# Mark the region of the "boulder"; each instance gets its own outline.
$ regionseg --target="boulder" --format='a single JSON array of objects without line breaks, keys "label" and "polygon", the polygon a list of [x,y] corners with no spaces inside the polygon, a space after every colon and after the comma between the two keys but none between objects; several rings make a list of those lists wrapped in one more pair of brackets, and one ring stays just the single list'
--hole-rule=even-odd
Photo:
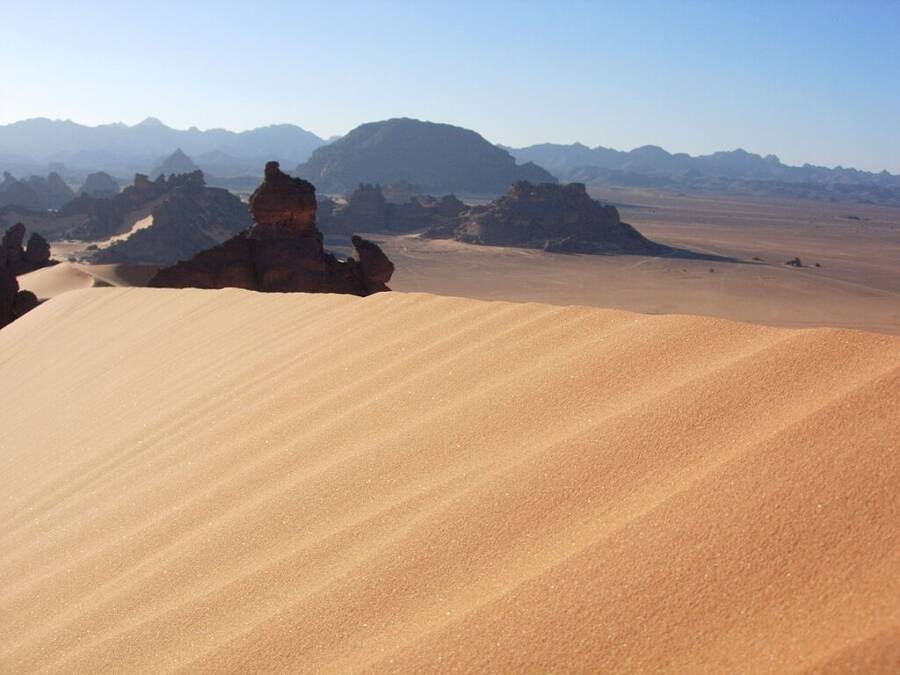
[{"label": "boulder", "polygon": [[14,298],[12,306],[12,315],[11,320],[18,319],[26,313],[38,306],[39,302],[37,297],[33,292],[26,290],[19,290]]},{"label": "boulder", "polygon": [[390,290],[386,285],[392,276],[395,269],[394,265],[377,245],[354,234],[351,239],[355,254],[355,258],[359,263],[366,288],[367,294]]},{"label": "boulder", "polygon": [[30,271],[50,265],[51,247],[44,237],[34,231],[29,238],[24,255],[24,261],[26,266],[30,268],[28,271]]}]

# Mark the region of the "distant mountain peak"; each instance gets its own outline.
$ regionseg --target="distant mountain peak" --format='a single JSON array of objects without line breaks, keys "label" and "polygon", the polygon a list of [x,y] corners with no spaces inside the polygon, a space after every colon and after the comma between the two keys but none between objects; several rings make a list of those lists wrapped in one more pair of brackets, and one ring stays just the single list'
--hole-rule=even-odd
[{"label": "distant mountain peak", "polygon": [[535,183],[556,182],[550,173],[530,163],[518,165],[508,152],[490,143],[475,131],[452,125],[405,118],[393,118],[360,125],[335,142],[318,148],[306,163],[296,167],[297,175],[312,181],[320,191],[349,194],[360,183],[394,184],[403,182],[417,185],[433,194],[461,193],[466,194],[500,194],[518,180],[528,180]]},{"label": "distant mountain peak", "polygon": [[151,179],[159,176],[178,175],[192,173],[200,168],[183,152],[181,148],[178,148],[161,162],[150,174]]},{"label": "distant mountain peak", "polygon": [[146,118],[134,126],[141,127],[165,127],[166,125],[157,118],[151,116]]}]

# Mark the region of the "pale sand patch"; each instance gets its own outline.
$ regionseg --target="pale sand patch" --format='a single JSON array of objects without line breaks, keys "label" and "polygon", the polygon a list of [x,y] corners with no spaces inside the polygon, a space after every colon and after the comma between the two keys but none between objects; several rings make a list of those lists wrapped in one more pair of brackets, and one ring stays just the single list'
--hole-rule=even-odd
[{"label": "pale sand patch", "polygon": [[126,240],[138,231],[149,228],[153,225],[154,219],[152,213],[136,221],[129,231],[116,235],[115,235],[104,241],[97,243],[98,248],[108,248],[115,243]]},{"label": "pale sand patch", "polygon": [[900,623],[900,338],[841,330],[786,330],[705,318],[390,293],[369,297],[216,291],[104,288],[64,293],[0,331],[0,572],[0,671],[5,673],[190,672],[797,672],[812,668],[897,673]]},{"label": "pale sand patch", "polygon": [[19,276],[18,280],[20,288],[34,292],[38,299],[43,301],[65,292],[87,288],[107,286],[142,286],[146,284],[158,268],[152,265],[117,264],[93,265],[65,262]]}]

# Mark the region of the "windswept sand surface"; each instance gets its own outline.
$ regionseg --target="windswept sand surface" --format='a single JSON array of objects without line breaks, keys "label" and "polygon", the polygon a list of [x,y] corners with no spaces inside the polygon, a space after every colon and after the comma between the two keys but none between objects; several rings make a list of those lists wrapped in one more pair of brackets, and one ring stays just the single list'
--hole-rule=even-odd
[{"label": "windswept sand surface", "polygon": [[898,672],[900,664],[900,338],[830,329],[797,331],[686,316],[650,316],[580,307],[497,303],[398,292],[366,298],[217,291],[97,288],[62,294],[0,332],[0,672],[362,672]]}]

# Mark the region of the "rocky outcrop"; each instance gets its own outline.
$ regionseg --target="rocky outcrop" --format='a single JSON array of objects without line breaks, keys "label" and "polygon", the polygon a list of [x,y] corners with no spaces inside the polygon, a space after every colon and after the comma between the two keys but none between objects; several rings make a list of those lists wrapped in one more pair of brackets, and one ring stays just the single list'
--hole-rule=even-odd
[{"label": "rocky outcrop", "polygon": [[25,226],[21,223],[17,223],[6,231],[0,243],[0,263],[15,276],[23,274],[54,264],[50,257],[50,247],[47,241],[38,233],[33,233],[28,240],[27,245],[23,246],[26,230]]},{"label": "rocky outcrop", "polygon": [[387,203],[378,185],[360,184],[345,204],[326,199],[318,222],[326,234],[345,235],[353,231],[395,233],[421,232],[428,238],[451,238],[475,244],[537,248],[555,252],[599,253],[639,253],[652,255],[671,250],[645,238],[632,226],[621,222],[617,209],[590,198],[583,183],[563,185],[552,183],[534,184],[520,180],[511,186],[506,195],[484,206],[468,206],[452,194],[442,197],[414,197],[404,204]]},{"label": "rocky outcrop", "polygon": [[472,207],[461,215],[455,228],[449,230],[446,226],[431,228],[425,235],[435,238],[452,237],[460,241],[477,244],[537,248],[557,252],[582,253],[630,253],[655,254],[668,249],[647,239],[630,225],[621,222],[617,209],[590,198],[583,184],[533,184],[521,181],[511,186],[506,195],[486,205]]},{"label": "rocky outcrop", "polygon": [[148,227],[136,231],[126,238],[98,251],[92,259],[98,263],[148,263],[158,265],[171,265],[181,260],[187,260],[199,252],[217,245],[249,227],[252,223],[247,206],[241,199],[224,189],[207,187],[204,183],[202,176],[198,171],[193,179],[174,188],[161,203],[151,210],[152,224]]},{"label": "rocky outcrop", "polygon": [[38,301],[35,295],[30,291],[19,289],[17,276],[51,264],[49,244],[39,235],[33,232],[26,249],[22,245],[26,228],[20,223],[8,229],[0,242],[0,328],[20,317],[38,305]]},{"label": "rocky outcrop", "polygon": [[264,181],[250,197],[250,207],[255,224],[254,235],[257,239],[275,238],[279,239],[289,235],[307,236],[316,230],[316,215],[317,205],[314,186],[309,182],[295,178],[281,172],[277,162],[269,162],[265,169]]},{"label": "rocky outcrop", "polygon": [[0,329],[15,319],[14,309],[19,291],[19,286],[15,274],[6,266],[0,263]]},{"label": "rocky outcrop", "polygon": [[111,198],[118,194],[120,190],[119,184],[107,173],[103,171],[89,174],[84,182],[78,191],[78,195],[86,195],[93,198]]},{"label": "rocky outcrop", "polygon": [[451,230],[457,224],[456,220],[468,207],[452,194],[438,199],[428,196],[420,198],[413,197],[403,204],[389,203],[384,196],[380,185],[360,184],[354,191],[345,205],[340,205],[332,200],[323,200],[320,208],[318,221],[322,231],[328,234],[348,234],[354,231],[405,233],[452,224]]},{"label": "rocky outcrop", "polygon": [[405,204],[415,198],[417,199],[425,197],[425,191],[418,185],[413,184],[407,181],[401,181],[388,184],[382,186],[382,192],[386,201],[391,204]]},{"label": "rocky outcrop", "polygon": [[9,173],[4,173],[4,178],[0,185],[0,206],[15,206],[36,212],[59,209],[74,198],[75,194],[57,173],[51,172],[47,177],[31,176],[24,180],[18,180]]},{"label": "rocky outcrop", "polygon": [[7,187],[0,194],[0,204],[20,206],[35,211],[57,210],[72,200],[75,194],[57,173],[51,172],[47,177],[31,176],[24,180],[16,181],[7,173],[3,184]]},{"label": "rocky outcrop", "polygon": [[250,208],[255,224],[248,230],[219,245],[198,254],[189,260],[161,270],[150,282],[151,287],[180,287],[215,288],[234,287],[267,292],[324,292],[363,295],[389,290],[387,284],[395,268],[377,245],[357,237],[353,238],[354,256],[344,262],[324,249],[321,234],[316,225],[316,204],[315,187],[309,182],[288,176],[280,171],[278,163],[271,162],[266,165],[264,181],[250,198]]},{"label": "rocky outcrop", "polygon": [[99,241],[128,231],[133,223],[134,214],[141,211],[144,215],[149,214],[153,208],[173,194],[181,187],[201,187],[205,185],[202,172],[196,171],[191,173],[166,177],[162,176],[152,181],[145,175],[136,173],[133,185],[129,186],[111,198],[95,198],[83,193],[60,210],[59,215],[66,218],[80,215],[81,221],[66,233],[67,238],[86,241]]},{"label": "rocky outcrop", "polygon": [[347,194],[359,183],[378,183],[384,185],[398,183],[413,184],[432,194],[449,194],[498,195],[515,181],[556,182],[555,178],[539,166],[529,163],[519,165],[509,153],[489,142],[474,131],[450,125],[403,118],[370,123],[359,126],[340,139],[315,151],[307,162],[296,167],[297,175],[312,181],[325,193]]},{"label": "rocky outcrop", "polygon": [[26,247],[24,255],[23,268],[28,271],[32,271],[52,264],[51,257],[51,249],[49,244],[45,238],[34,231],[29,238]]},{"label": "rocky outcrop", "polygon": [[41,198],[45,209],[57,210],[72,200],[75,196],[74,192],[56,172],[52,172],[45,178],[35,176],[29,177],[29,182]]}]

